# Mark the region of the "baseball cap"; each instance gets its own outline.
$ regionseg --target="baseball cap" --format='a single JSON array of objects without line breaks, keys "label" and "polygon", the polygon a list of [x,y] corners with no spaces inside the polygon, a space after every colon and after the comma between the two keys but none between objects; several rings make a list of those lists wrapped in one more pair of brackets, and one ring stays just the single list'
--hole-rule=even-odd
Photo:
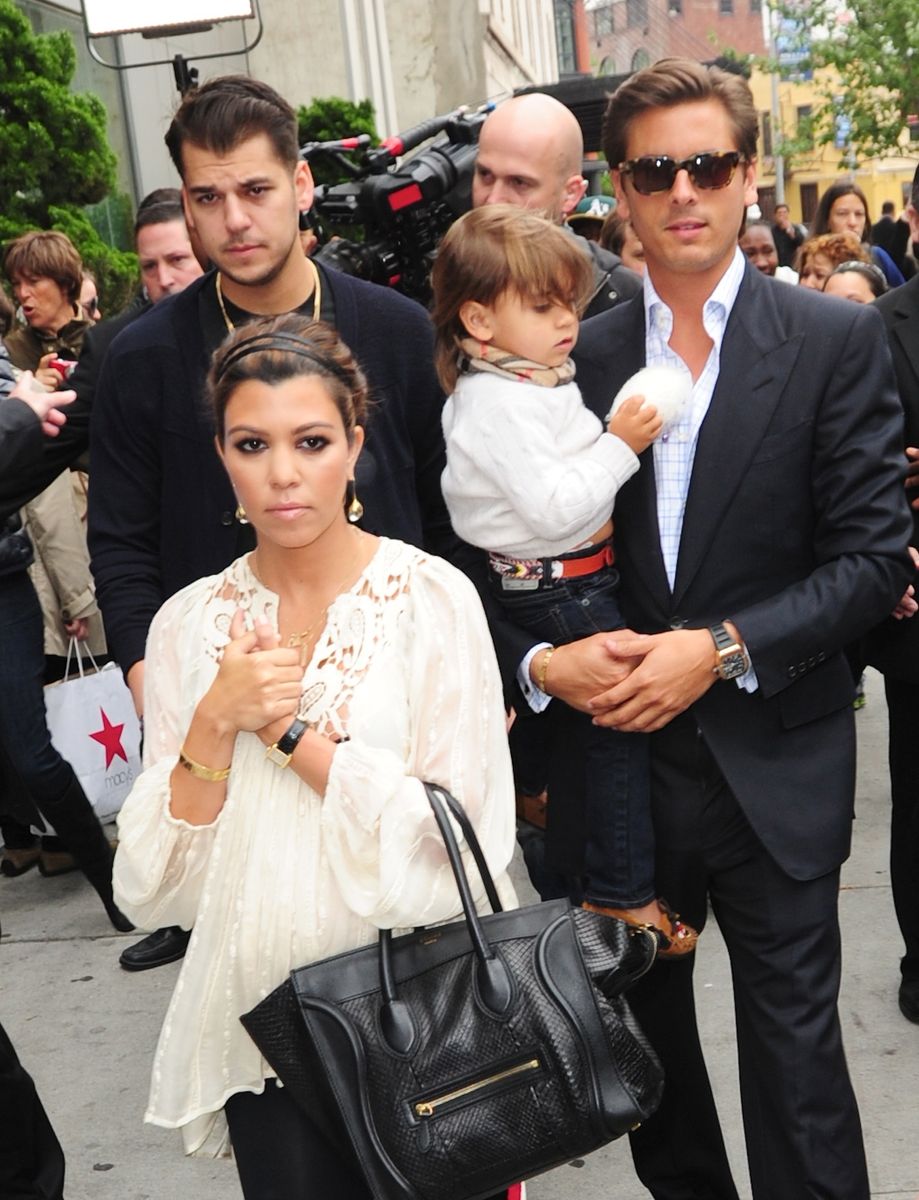
[{"label": "baseball cap", "polygon": [[603,195],[584,196],[567,218],[569,223],[574,223],[583,220],[593,220],[601,222],[615,209],[616,204],[613,198]]}]

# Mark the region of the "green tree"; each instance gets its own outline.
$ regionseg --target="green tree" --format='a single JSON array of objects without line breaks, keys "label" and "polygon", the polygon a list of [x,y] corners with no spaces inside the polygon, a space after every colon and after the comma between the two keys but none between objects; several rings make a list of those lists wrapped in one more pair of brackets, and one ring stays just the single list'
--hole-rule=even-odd
[{"label": "green tree", "polygon": [[76,63],[75,44],[67,31],[36,35],[25,16],[11,0],[0,0],[0,197],[0,240],[6,242],[25,230],[57,228],[71,237],[85,262],[97,275],[104,307],[115,311],[127,298],[136,279],[136,258],[103,243],[83,209],[104,199],[114,189],[116,160],[107,138],[105,108],[97,96],[69,90]]},{"label": "green tree", "polygon": [[[337,140],[353,135],[368,134],[372,140],[371,144],[376,145],[379,140],[375,124],[375,117],[372,101],[366,100],[356,103],[337,97],[314,99],[309,106],[301,106],[297,112],[300,144]],[[310,165],[317,184],[333,184],[342,181],[343,171],[332,159],[321,155],[310,161]]]},{"label": "green tree", "polygon": [[845,165],[854,166],[858,159],[876,158],[895,151],[909,118],[919,112],[919,7],[914,0],[846,0],[845,8],[836,0],[782,0],[772,6],[778,21],[777,58],[767,65],[787,78],[799,78],[809,71],[817,72],[815,84],[820,102],[795,136],[783,139],[782,153],[806,152],[812,144],[839,144]]}]

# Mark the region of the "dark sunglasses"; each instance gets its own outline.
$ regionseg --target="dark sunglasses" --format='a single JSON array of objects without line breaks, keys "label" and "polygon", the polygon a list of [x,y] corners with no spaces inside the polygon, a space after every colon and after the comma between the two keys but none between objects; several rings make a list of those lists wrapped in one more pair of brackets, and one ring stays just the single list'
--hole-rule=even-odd
[{"label": "dark sunglasses", "polygon": [[82,305],[88,317],[93,317],[98,310],[98,297],[92,297]]},{"label": "dark sunglasses", "polygon": [[679,171],[686,170],[694,185],[701,189],[710,190],[720,189],[729,185],[743,156],[737,151],[699,153],[680,161],[664,156],[646,156],[620,163],[619,168],[620,174],[631,176],[633,185],[640,194],[647,195],[670,190],[673,186]]}]

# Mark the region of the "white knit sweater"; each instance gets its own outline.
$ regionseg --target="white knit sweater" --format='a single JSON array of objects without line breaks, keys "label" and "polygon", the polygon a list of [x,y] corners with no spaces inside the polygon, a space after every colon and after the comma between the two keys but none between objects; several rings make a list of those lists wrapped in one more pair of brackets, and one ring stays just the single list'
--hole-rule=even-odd
[{"label": "white knit sweater", "polygon": [[618,490],[639,468],[639,459],[621,439],[604,431],[601,422],[585,406],[575,382],[552,388],[503,378],[484,372],[461,376],[442,413],[448,463],[442,477],[443,492],[456,533],[472,545],[520,558],[548,557],[571,551],[583,543],[609,519]]}]

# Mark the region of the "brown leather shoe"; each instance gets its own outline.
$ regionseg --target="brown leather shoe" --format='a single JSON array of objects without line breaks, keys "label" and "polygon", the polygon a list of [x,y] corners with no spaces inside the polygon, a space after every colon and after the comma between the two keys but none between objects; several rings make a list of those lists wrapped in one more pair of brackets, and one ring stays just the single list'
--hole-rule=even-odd
[{"label": "brown leather shoe", "polygon": [[663,898],[659,897],[657,902],[662,912],[663,920],[662,925],[657,925],[637,919],[634,910],[601,906],[585,901],[581,904],[584,909],[620,919],[633,926],[650,930],[658,937],[658,958],[669,959],[676,959],[694,951],[698,940],[698,931],[691,926],[681,921],[678,913],[674,912]]},{"label": "brown leather shoe", "polygon": [[67,851],[63,849],[57,850],[50,850],[42,847],[39,852],[38,868],[40,873],[43,877],[50,878],[73,872],[79,870],[79,865],[74,857]]},{"label": "brown leather shoe", "polygon": [[0,857],[0,874],[9,878],[17,877],[25,873],[38,863],[40,854],[38,845],[30,848],[22,849],[4,848]]}]

